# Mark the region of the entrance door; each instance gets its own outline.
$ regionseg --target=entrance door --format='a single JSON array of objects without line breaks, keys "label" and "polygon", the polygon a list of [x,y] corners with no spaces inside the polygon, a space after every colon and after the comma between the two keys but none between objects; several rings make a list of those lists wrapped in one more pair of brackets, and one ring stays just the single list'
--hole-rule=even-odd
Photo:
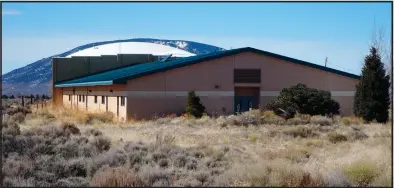
[{"label": "entrance door", "polygon": [[260,94],[259,87],[237,87],[235,88],[234,105],[234,113],[241,113],[247,111],[249,111],[249,109],[255,109],[259,108],[259,96]]},{"label": "entrance door", "polygon": [[240,113],[247,111],[249,111],[249,109],[254,109],[258,108],[258,96],[235,96],[235,102],[234,100],[235,107],[234,105],[235,113],[239,112]]}]

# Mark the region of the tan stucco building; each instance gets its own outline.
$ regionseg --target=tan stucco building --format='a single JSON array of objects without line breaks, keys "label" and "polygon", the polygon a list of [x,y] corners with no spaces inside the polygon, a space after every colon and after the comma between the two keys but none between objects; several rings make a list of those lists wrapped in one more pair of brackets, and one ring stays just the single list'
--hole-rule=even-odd
[{"label": "tan stucco building", "polygon": [[300,83],[305,84],[309,87],[330,91],[333,99],[339,102],[341,115],[352,115],[355,86],[359,80],[359,76],[314,64],[260,50],[248,47],[177,59],[166,61],[158,61],[154,58],[150,57],[151,62],[139,63],[138,64],[126,62],[121,66],[109,69],[105,69],[74,78],[70,78],[57,81],[56,74],[64,70],[59,69],[54,59],[53,63],[54,75],[53,98],[55,103],[77,109],[91,111],[112,111],[121,121],[130,118],[149,118],[155,115],[160,115],[172,113],[182,113],[185,109],[188,91],[194,90],[201,100],[208,114],[231,114],[237,111],[244,111],[250,107],[264,109],[265,105],[279,95],[280,90]]}]

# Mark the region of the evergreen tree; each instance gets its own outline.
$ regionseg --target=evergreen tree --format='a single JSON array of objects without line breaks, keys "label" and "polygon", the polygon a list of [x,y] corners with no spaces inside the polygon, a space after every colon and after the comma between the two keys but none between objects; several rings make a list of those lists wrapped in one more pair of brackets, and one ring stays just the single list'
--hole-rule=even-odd
[{"label": "evergreen tree", "polygon": [[11,99],[15,99],[14,95],[12,95],[8,98]]},{"label": "evergreen tree", "polygon": [[35,99],[38,100],[40,99],[40,97],[37,93]]},{"label": "evergreen tree", "polygon": [[8,99],[8,96],[6,95],[2,95],[3,100],[4,99]]},{"label": "evergreen tree", "polygon": [[198,96],[196,96],[194,91],[189,91],[191,92],[188,92],[187,104],[186,109],[186,113],[193,116],[198,118],[202,117],[203,114],[205,110],[205,107],[201,104],[200,99]]},{"label": "evergreen tree", "polygon": [[360,80],[356,87],[356,90],[354,102],[354,114],[362,118],[367,121],[371,121],[375,119],[378,122],[387,122],[389,115],[389,103],[390,99],[389,90],[390,85],[389,81],[390,79],[385,70],[378,51],[375,47],[371,47],[369,55],[365,57],[365,63],[362,72]]}]

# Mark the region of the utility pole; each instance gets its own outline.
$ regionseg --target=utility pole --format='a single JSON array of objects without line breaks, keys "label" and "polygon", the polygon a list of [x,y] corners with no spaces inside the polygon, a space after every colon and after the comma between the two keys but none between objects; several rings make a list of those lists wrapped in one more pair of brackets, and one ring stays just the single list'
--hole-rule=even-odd
[{"label": "utility pole", "polygon": [[328,57],[326,57],[325,62],[325,67],[327,67],[328,59]]}]

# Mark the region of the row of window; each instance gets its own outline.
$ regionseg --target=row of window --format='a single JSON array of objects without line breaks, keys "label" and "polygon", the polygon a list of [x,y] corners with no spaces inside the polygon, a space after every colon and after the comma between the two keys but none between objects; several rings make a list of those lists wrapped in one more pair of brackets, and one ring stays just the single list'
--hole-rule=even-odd
[{"label": "row of window", "polygon": [[[81,102],[85,102],[85,95],[78,95],[78,101]],[[123,96],[120,97],[121,105],[122,106],[126,105],[125,104],[125,97]],[[105,96],[101,96],[101,104],[105,104]],[[98,96],[94,96],[94,103],[97,104],[98,100]],[[69,95],[69,101],[71,101],[71,95]]]}]

